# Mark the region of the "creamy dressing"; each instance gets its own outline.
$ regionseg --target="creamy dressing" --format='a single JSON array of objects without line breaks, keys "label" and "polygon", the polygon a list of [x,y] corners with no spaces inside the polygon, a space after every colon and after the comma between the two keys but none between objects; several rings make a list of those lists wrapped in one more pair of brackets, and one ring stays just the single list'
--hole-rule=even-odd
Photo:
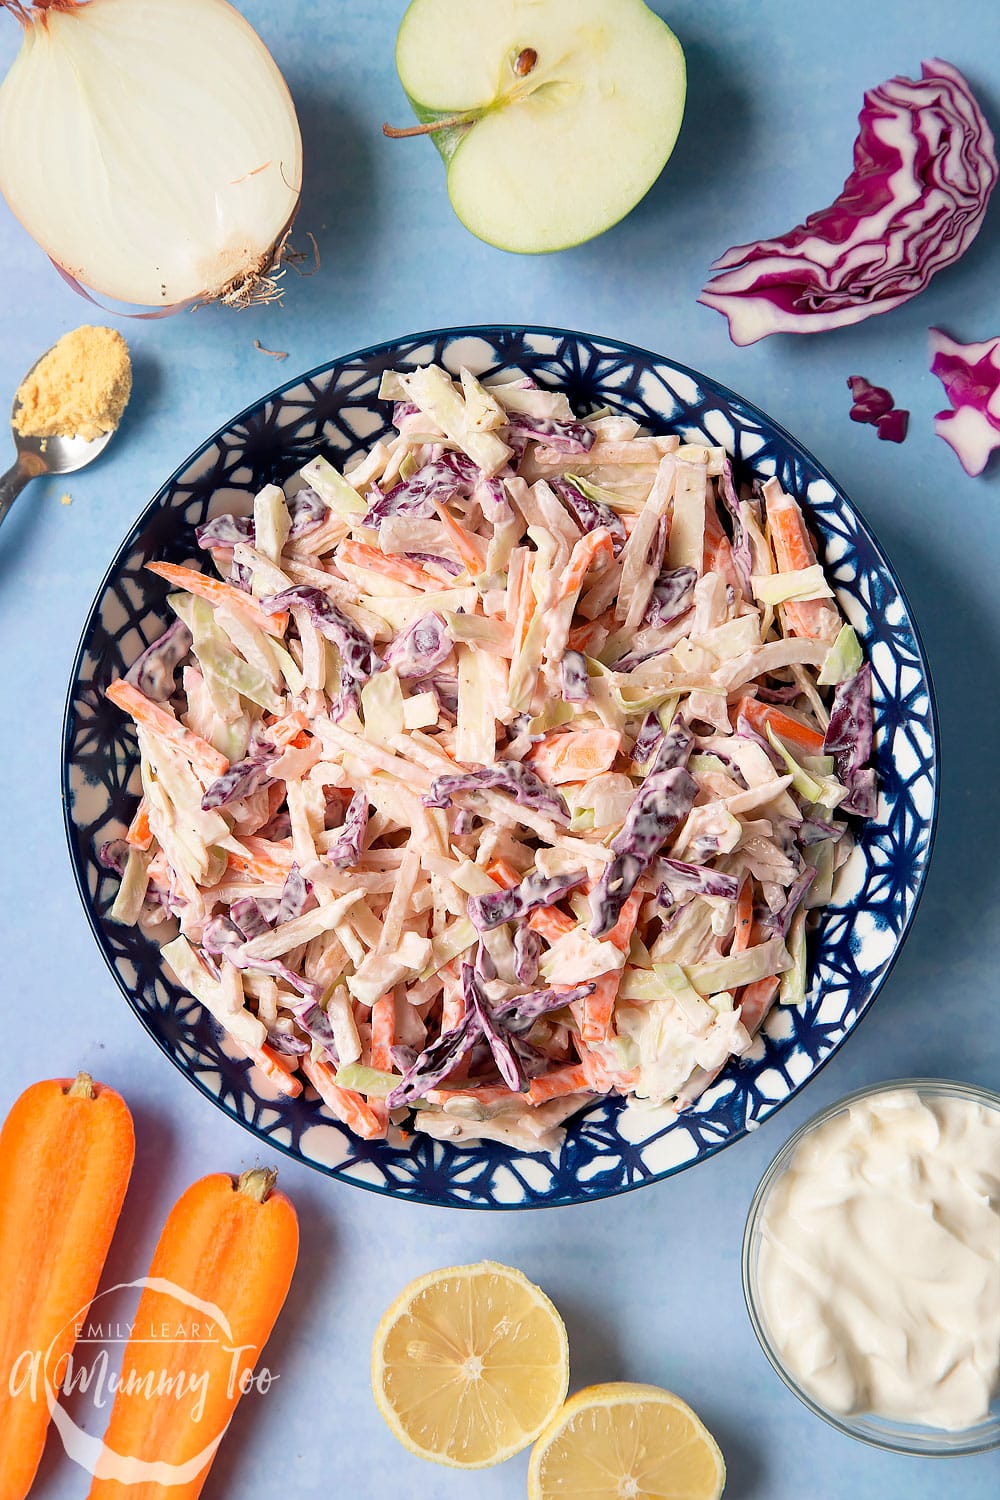
[{"label": "creamy dressing", "polygon": [[854,1103],[802,1140],[773,1186],[762,1218],[758,1270],[762,1312],[771,1341],[791,1374],[824,1406],[840,1413],[861,1412],[958,1431],[986,1418],[1000,1379],[1000,1111],[971,1101],[901,1089]]}]

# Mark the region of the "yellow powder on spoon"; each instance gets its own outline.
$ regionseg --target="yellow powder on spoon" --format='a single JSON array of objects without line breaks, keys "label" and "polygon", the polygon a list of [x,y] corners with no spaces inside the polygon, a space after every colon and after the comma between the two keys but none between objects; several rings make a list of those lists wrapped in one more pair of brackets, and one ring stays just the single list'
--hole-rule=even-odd
[{"label": "yellow powder on spoon", "polygon": [[83,326],[63,336],[36,365],[18,389],[13,424],[16,432],[29,437],[79,437],[91,441],[117,428],[131,392],[132,374],[128,346],[120,333],[108,327]]}]

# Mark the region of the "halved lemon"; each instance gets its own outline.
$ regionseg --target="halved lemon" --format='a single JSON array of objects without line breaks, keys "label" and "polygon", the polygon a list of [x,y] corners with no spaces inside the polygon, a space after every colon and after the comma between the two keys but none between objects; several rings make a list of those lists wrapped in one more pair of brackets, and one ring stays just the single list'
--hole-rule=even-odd
[{"label": "halved lemon", "polygon": [[528,1446],[560,1409],[568,1388],[568,1342],[564,1324],[549,1298],[519,1271],[490,1261],[435,1271],[410,1283],[384,1314],[374,1337],[372,1357],[372,1389],[380,1412],[398,1439],[414,1454],[447,1466],[474,1469],[499,1463]]},{"label": "halved lemon", "polygon": [[719,1500],[725,1486],[725,1464],[717,1443],[692,1410],[676,1396],[657,1387],[629,1383],[611,1383],[588,1387],[568,1401],[537,1440],[529,1462],[528,1500],[659,1500]]}]

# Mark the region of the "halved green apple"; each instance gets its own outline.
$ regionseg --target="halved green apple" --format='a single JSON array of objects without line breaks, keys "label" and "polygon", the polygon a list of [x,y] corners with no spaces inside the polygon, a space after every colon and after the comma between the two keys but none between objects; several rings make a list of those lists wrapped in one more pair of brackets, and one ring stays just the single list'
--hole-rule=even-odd
[{"label": "halved green apple", "polygon": [[477,237],[506,250],[535,254],[566,248],[598,235],[624,217],[652,186],[672,152],[682,119],[686,86],[683,52],[671,30],[640,0],[412,0],[398,34],[396,60],[400,80],[422,125],[404,133],[430,133],[446,164],[450,199],[459,218]]}]

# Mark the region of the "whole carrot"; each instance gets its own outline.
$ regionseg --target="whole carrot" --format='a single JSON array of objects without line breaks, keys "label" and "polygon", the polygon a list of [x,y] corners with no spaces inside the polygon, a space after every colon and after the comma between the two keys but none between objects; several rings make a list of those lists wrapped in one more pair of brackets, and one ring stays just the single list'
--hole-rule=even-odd
[{"label": "whole carrot", "polygon": [[[199,1180],[183,1194],[169,1214],[154,1254],[126,1350],[102,1454],[90,1492],[90,1500],[196,1500],[207,1478],[214,1455],[239,1400],[249,1386],[257,1360],[285,1300],[297,1258],[299,1236],[296,1214],[287,1196],[273,1190],[277,1172],[256,1168],[237,1179],[218,1173]],[[127,1483],[112,1476],[127,1473]]]},{"label": "whole carrot", "polygon": [[54,1385],[76,1342],[76,1328],[95,1294],[126,1191],[134,1158],[134,1129],[129,1109],[117,1093],[82,1073],[76,1078],[35,1083],[17,1099],[0,1132],[0,1500],[22,1500],[29,1490],[42,1455],[50,1416],[45,1387],[46,1374]]}]

